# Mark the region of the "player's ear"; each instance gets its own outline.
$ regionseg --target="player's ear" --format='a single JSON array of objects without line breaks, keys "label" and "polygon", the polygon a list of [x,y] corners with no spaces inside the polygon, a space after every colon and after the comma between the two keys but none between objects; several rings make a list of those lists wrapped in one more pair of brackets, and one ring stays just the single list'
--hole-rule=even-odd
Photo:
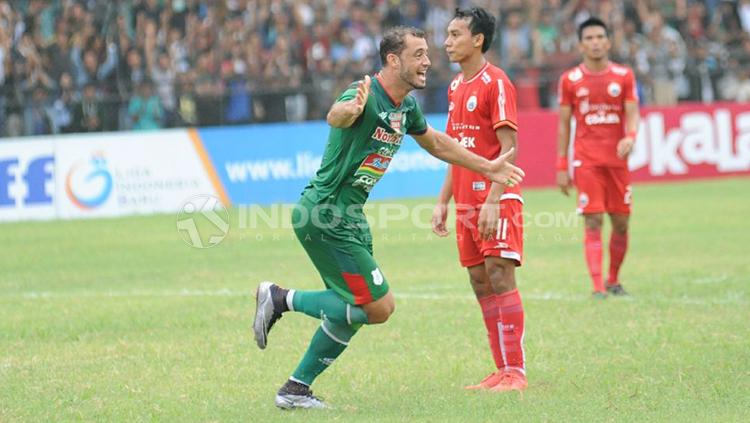
[{"label": "player's ear", "polygon": [[387,55],[387,60],[389,65],[393,67],[400,65],[400,60],[399,56],[393,53],[391,53]]},{"label": "player's ear", "polygon": [[481,48],[484,42],[484,34],[482,33],[480,33],[473,36],[473,45],[476,49],[476,47],[480,47]]}]

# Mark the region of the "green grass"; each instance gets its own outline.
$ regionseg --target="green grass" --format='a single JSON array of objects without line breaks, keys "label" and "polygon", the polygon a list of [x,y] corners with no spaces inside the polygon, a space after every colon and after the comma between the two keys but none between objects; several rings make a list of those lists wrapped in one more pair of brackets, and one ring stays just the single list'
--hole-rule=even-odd
[{"label": "green grass", "polygon": [[[388,324],[362,329],[343,356],[315,383],[314,390],[334,406],[334,410],[285,413],[274,408],[273,395],[296,365],[317,323],[304,315],[287,315],[273,330],[267,351],[258,351],[250,331],[254,286],[265,278],[299,288],[319,288],[321,283],[290,229],[239,228],[237,211],[232,212],[232,229],[223,243],[212,249],[195,249],[183,244],[171,215],[88,221],[29,222],[0,225],[0,421],[244,421],[585,421],[747,421],[750,408],[750,264],[747,251],[750,179],[737,178],[691,183],[637,186],[631,240],[622,279],[634,298],[592,302],[582,254],[581,220],[567,218],[574,201],[550,190],[525,192],[526,210],[530,213],[525,264],[518,272],[526,313],[526,353],[530,385],[524,395],[465,392],[461,387],[482,379],[492,368],[480,313],[458,261],[453,240],[433,237],[407,220],[373,228],[376,257],[396,296],[397,311]],[[546,225],[555,212],[574,225]],[[412,207],[432,200],[406,202]]]}]

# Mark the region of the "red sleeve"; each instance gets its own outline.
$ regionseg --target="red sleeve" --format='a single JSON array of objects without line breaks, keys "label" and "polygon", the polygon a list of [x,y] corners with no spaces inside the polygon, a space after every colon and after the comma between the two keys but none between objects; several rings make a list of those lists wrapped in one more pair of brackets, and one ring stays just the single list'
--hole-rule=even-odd
[{"label": "red sleeve", "polygon": [[515,88],[511,82],[504,78],[498,78],[494,83],[490,85],[488,101],[491,112],[491,118],[494,129],[507,125],[518,132],[517,118],[516,95]]},{"label": "red sleeve", "polygon": [[568,77],[569,72],[565,72],[560,78],[558,84],[558,101],[559,105],[572,106],[571,83]]},{"label": "red sleeve", "polygon": [[637,90],[637,86],[634,75],[632,69],[629,69],[627,73],[624,77],[623,89],[624,91],[624,102],[634,102],[638,103],[639,99]]}]

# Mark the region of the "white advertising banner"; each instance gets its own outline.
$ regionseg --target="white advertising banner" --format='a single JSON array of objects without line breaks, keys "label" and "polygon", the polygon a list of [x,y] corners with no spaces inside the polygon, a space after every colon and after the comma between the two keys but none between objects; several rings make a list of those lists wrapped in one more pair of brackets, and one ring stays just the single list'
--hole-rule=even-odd
[{"label": "white advertising banner", "polygon": [[54,152],[55,144],[48,138],[41,140],[37,138],[26,138],[7,141],[0,141],[0,221],[8,221],[38,219],[55,219],[55,165]]},{"label": "white advertising banner", "polygon": [[101,217],[178,211],[189,198],[196,195],[217,195],[186,130],[165,130],[156,132],[128,132],[78,137],[59,141],[57,145],[56,160],[56,198],[58,217],[65,218]]}]

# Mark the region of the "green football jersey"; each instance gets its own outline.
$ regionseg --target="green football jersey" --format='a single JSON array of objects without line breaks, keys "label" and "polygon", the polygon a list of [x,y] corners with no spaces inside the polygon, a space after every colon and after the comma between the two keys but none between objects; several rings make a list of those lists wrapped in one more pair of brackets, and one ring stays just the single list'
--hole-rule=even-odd
[{"label": "green football jersey", "polygon": [[[405,134],[418,135],[425,133],[427,129],[427,123],[415,99],[409,94],[400,105],[396,105],[376,78],[372,78],[370,94],[362,114],[358,118],[350,128],[331,128],[319,170],[306,188],[304,195],[313,202],[319,204],[325,203],[334,205],[344,210],[351,206],[364,205],[372,188],[382,178],[395,154],[399,150]],[[357,83],[353,83],[336,101],[349,101],[357,96]]]}]

